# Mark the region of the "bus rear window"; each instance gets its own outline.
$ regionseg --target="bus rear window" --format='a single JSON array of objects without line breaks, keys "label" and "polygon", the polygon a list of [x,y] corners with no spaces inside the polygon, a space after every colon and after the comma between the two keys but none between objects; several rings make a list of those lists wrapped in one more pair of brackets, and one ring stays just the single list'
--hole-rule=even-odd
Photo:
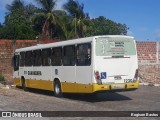
[{"label": "bus rear window", "polygon": [[136,55],[136,52],[134,40],[131,38],[123,37],[125,38],[121,37],[116,37],[112,38],[100,37],[102,38],[97,38],[96,41],[96,56],[117,56],[132,55]]}]

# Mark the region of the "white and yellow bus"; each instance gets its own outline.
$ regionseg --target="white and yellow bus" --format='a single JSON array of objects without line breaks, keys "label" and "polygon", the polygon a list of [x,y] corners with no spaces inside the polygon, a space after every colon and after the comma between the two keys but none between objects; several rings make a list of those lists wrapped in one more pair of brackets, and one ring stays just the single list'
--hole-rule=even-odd
[{"label": "white and yellow bus", "polygon": [[54,91],[55,96],[60,96],[64,93],[93,93],[101,91],[119,91],[132,90],[137,89],[139,85],[138,78],[138,64],[136,47],[136,43],[133,37],[128,36],[116,35],[108,35],[104,36],[98,36],[83,38],[72,40],[47,44],[43,44],[35,46],[18,49],[16,49],[13,58],[14,62],[14,82],[16,86],[21,86],[25,90],[28,88],[33,88]]}]

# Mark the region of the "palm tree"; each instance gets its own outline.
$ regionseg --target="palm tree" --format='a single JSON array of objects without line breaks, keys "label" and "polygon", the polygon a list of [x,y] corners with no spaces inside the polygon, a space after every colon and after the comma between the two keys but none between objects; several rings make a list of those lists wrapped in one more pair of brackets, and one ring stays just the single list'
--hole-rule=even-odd
[{"label": "palm tree", "polygon": [[32,24],[31,17],[32,15],[36,13],[37,8],[33,5],[32,4],[26,5],[24,4],[23,0],[15,0],[10,4],[12,5],[7,4],[6,7],[8,11],[8,13],[5,18],[5,25],[10,19],[10,15],[12,14],[13,16],[13,14],[17,15],[20,14],[20,16],[17,16],[19,17],[14,19],[16,19],[20,18],[27,22],[27,23]]},{"label": "palm tree", "polygon": [[[12,5],[7,4],[6,7],[8,11],[7,15],[5,16],[5,20],[4,24],[6,24],[11,20],[10,15],[11,14],[17,14],[17,12],[20,13],[24,13],[25,11],[25,6],[23,2],[24,1],[19,0],[15,0],[10,4]],[[18,16],[21,17],[22,19],[22,16]]]},{"label": "palm tree", "polygon": [[11,5],[6,5],[6,7],[9,11],[10,13],[15,11],[16,10],[20,10],[18,9],[25,10],[25,6],[23,1],[19,0],[14,0]]},{"label": "palm tree", "polygon": [[62,40],[67,40],[73,38],[75,34],[74,33],[74,28],[73,30],[71,24],[72,26],[73,17],[72,16],[68,16],[66,12],[63,10],[56,10],[55,13],[57,17],[58,21],[58,23],[56,27],[57,27],[56,31],[58,35],[58,37]]},{"label": "palm tree", "polygon": [[41,7],[39,10],[38,14],[35,14],[35,16],[33,18],[34,23],[39,17],[39,19],[44,18],[44,22],[42,28],[42,33],[41,35],[42,39],[47,39],[48,37],[48,39],[52,38],[52,35],[53,29],[50,27],[56,24],[57,22],[56,17],[54,12],[55,4],[56,6],[56,1],[54,0],[35,0]]},{"label": "palm tree", "polygon": [[84,12],[84,6],[83,2],[81,5],[78,1],[70,0],[64,5],[64,8],[69,14],[70,15],[74,18],[73,21],[72,26],[76,26],[72,28],[76,29],[75,30],[75,32],[76,36],[74,37],[84,37],[84,33],[86,30],[86,25],[84,24],[84,20],[89,18],[89,15],[85,13]]}]

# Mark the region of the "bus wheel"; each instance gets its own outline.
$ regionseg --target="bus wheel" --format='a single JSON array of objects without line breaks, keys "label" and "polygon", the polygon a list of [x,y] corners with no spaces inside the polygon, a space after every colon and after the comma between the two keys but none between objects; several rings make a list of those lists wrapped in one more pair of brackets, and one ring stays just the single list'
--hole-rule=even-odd
[{"label": "bus wheel", "polygon": [[27,91],[26,82],[25,84],[25,79],[23,77],[22,82],[22,87],[24,91]]},{"label": "bus wheel", "polygon": [[62,97],[62,95],[61,86],[59,81],[55,81],[54,84],[54,95],[57,97]]}]

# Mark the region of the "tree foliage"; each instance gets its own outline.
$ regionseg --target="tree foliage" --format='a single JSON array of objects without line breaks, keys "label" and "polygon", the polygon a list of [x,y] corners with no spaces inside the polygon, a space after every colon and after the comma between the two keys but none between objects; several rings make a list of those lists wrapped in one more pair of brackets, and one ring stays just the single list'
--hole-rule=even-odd
[{"label": "tree foliage", "polygon": [[71,24],[75,30],[75,37],[84,37],[84,34],[86,30],[86,24],[85,26],[84,21],[85,19],[89,19],[89,18],[88,14],[84,13],[84,6],[83,2],[81,5],[78,1],[70,0],[68,1],[69,2],[64,5],[64,8],[69,14],[71,16],[75,19],[73,19],[73,24]]},{"label": "tree foliage", "polygon": [[19,0],[15,0],[11,5],[7,5],[6,8],[8,9],[9,13],[6,15],[4,24],[2,28],[0,30],[0,38],[3,39],[35,39],[36,37],[36,31],[33,30],[30,18],[30,14],[26,11],[26,7],[23,2]]},{"label": "tree foliage", "polygon": [[126,35],[127,33],[128,28],[125,24],[117,23],[104,17],[105,16],[99,16],[98,18],[90,19],[89,14],[84,12],[84,4],[74,0],[68,0],[68,2],[67,3],[63,5],[64,10],[55,10],[56,2],[58,1],[54,0],[34,0],[38,3],[38,7],[31,4],[27,4],[27,5],[22,1],[24,0],[14,0],[11,4],[7,5],[6,6],[8,12],[5,17],[5,20],[3,24],[0,24],[0,39],[36,39],[37,34],[38,35],[42,35],[47,39],[51,39],[58,38],[62,40],[65,40],[75,38],[79,38],[88,36],[103,35],[122,35],[120,34]]},{"label": "tree foliage", "polygon": [[86,35],[84,36],[100,35],[126,35],[127,33],[127,29],[128,29],[126,25],[124,24],[117,23],[111,20],[104,18],[106,17],[101,16],[100,17],[86,21],[87,27],[88,28],[86,32]]},{"label": "tree foliage", "polygon": [[57,20],[55,15],[54,10],[56,4],[55,0],[36,0],[39,5],[41,6],[40,11],[36,14],[35,15],[33,19],[34,24],[36,22],[41,22],[42,24],[42,36],[47,38],[49,38],[47,39],[52,38],[53,28],[54,25],[57,24]]}]

